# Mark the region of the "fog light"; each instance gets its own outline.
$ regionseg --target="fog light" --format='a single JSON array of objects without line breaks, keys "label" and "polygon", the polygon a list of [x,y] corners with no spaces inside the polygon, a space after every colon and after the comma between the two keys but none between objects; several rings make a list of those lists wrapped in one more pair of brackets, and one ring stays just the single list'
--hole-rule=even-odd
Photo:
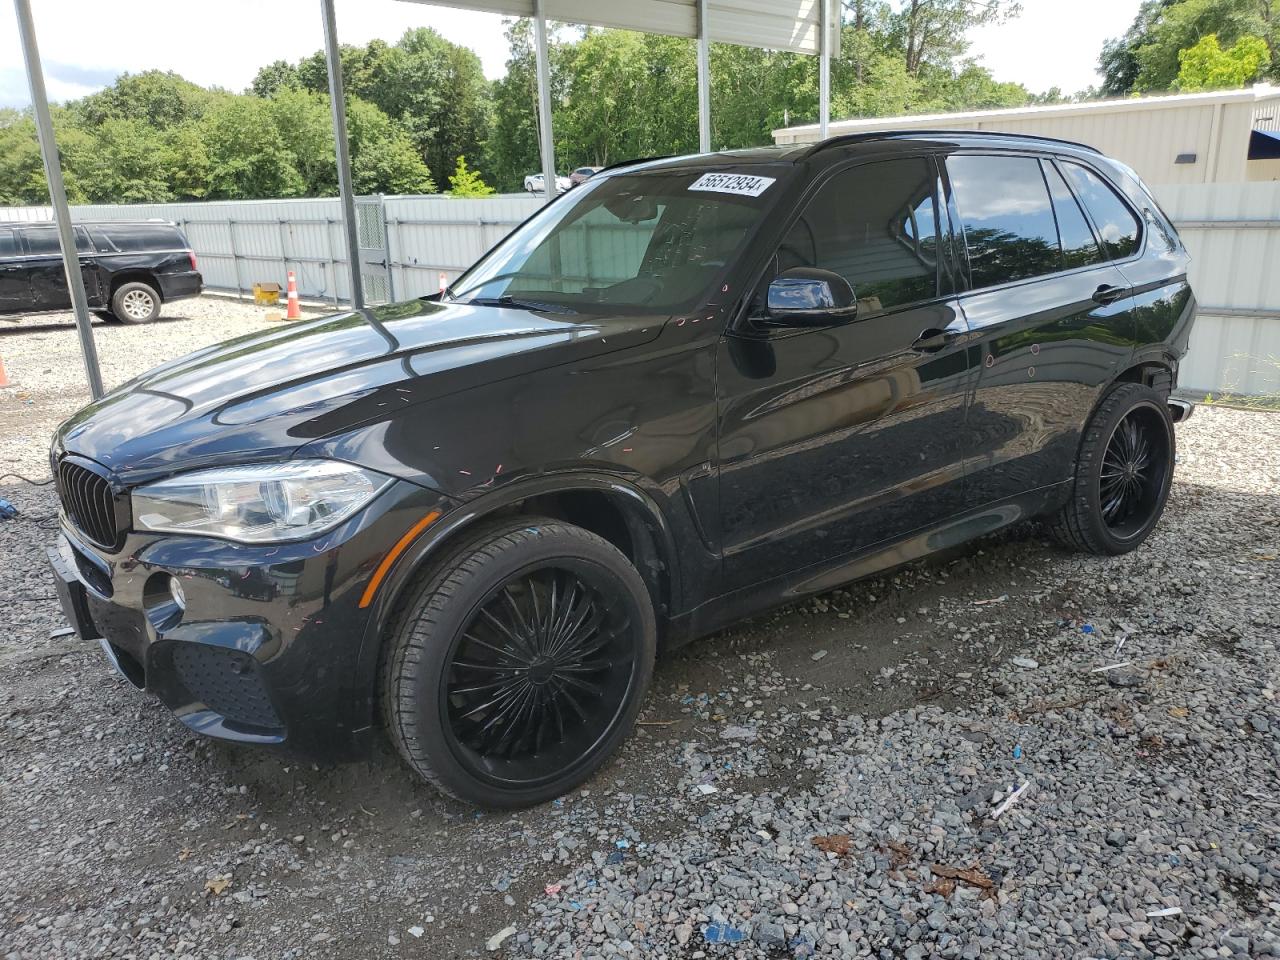
[{"label": "fog light", "polygon": [[143,606],[146,616],[154,628],[160,632],[171,630],[181,622],[186,608],[185,592],[178,578],[164,572],[157,572],[148,578],[143,591]]},{"label": "fog light", "polygon": [[185,611],[186,607],[186,598],[180,580],[176,577],[170,576],[168,581],[169,591],[174,604],[178,607],[179,611]]}]

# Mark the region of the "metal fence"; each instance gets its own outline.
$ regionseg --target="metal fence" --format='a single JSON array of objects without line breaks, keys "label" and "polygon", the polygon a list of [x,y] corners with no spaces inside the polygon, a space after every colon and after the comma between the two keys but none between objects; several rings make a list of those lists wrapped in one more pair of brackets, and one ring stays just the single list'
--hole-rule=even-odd
[{"label": "metal fence", "polygon": [[1199,184],[1156,187],[1157,199],[1174,221],[1192,256],[1190,276],[1199,304],[1199,315],[1193,331],[1189,353],[1180,371],[1180,388],[1190,393],[1280,396],[1280,181],[1230,184]]},{"label": "metal fence", "polygon": [[[1201,310],[1179,381],[1187,392],[1249,395],[1280,394],[1280,182],[1176,185],[1155,188],[1159,200],[1174,220],[1193,256],[1191,271]],[[348,270],[337,198],[128,205],[89,205],[73,207],[74,220],[160,218],[177,222],[189,236],[209,289],[248,295],[257,280],[283,283],[286,270],[296,271],[301,297],[339,303],[349,298]],[[441,275],[449,282],[541,204],[538,198],[508,195],[471,201],[439,196],[395,196],[360,198],[361,235],[362,265],[371,299],[407,299],[439,290]],[[0,208],[0,220],[50,218],[50,208]]]}]

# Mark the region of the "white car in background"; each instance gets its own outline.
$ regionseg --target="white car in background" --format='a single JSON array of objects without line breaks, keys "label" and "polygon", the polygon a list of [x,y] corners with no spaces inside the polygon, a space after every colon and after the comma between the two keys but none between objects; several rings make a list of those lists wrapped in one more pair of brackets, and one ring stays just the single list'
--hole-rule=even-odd
[{"label": "white car in background", "polygon": [[[524,179],[524,187],[527,192],[534,194],[540,194],[545,192],[543,173],[528,174]],[[571,186],[569,177],[556,175],[556,194],[565,193]]]}]

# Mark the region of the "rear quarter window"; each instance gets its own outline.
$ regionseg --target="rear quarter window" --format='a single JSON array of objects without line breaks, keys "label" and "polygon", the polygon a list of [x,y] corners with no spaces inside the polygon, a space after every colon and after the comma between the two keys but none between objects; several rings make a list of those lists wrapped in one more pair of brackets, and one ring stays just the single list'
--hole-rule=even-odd
[{"label": "rear quarter window", "polygon": [[106,239],[108,247],[113,247],[122,252],[135,252],[185,249],[187,245],[176,227],[163,224],[133,224],[129,225],[100,225],[94,229]]},{"label": "rear quarter window", "polygon": [[12,229],[8,228],[0,227],[0,257],[11,257],[18,254],[17,243]]},{"label": "rear quarter window", "polygon": [[1132,255],[1139,246],[1140,225],[1138,219],[1113,188],[1094,172],[1074,162],[1065,161],[1062,165],[1073,188],[1092,218],[1100,235],[1104,252],[1112,259],[1122,259]]}]

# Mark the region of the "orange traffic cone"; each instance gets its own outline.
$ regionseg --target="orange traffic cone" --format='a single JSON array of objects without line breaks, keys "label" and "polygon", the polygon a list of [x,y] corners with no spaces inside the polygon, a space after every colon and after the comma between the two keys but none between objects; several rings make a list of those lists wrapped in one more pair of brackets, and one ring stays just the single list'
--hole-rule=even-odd
[{"label": "orange traffic cone", "polygon": [[287,308],[286,319],[293,320],[301,319],[296,280],[294,271],[288,271],[287,278]]},{"label": "orange traffic cone", "polygon": [[0,388],[11,386],[2,358],[0,358]]}]

